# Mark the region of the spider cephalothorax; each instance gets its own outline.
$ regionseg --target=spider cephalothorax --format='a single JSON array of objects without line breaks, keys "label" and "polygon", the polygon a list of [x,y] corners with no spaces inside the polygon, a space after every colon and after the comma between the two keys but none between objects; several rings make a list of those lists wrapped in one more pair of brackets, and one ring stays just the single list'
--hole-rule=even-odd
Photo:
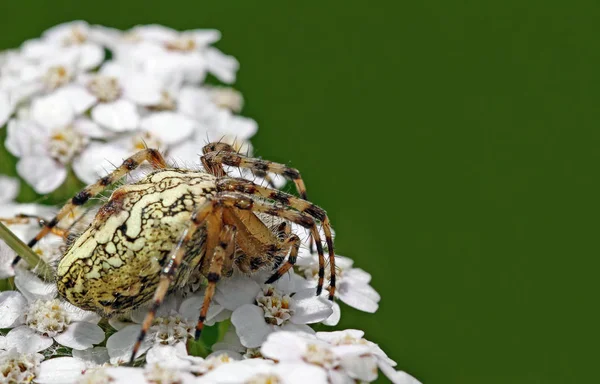
[{"label": "spider cephalothorax", "polygon": [[[165,296],[172,289],[185,286],[193,273],[200,273],[209,280],[196,329],[196,338],[200,335],[217,283],[222,276],[229,276],[234,267],[247,274],[267,268],[277,268],[266,283],[274,282],[294,266],[301,240],[290,231],[289,223],[295,223],[309,229],[319,255],[320,266],[317,294],[322,293],[325,259],[317,222],[322,224],[328,249],[331,274],[329,298],[333,299],[335,288],[335,270],[333,246],[329,221],[324,211],[306,200],[305,187],[298,171],[280,164],[242,156],[225,143],[213,143],[204,147],[201,159],[206,172],[168,167],[160,152],[152,149],[145,149],[132,156],[110,174],[75,195],[28,245],[33,246],[75,208],[82,205],[146,161],[154,167],[154,171],[136,183],[123,185],[115,190],[108,201],[100,208],[91,224],[71,245],[59,263],[57,270],[57,290],[66,300],[83,309],[95,311],[107,317],[126,312],[146,303],[151,305],[132,355],[133,359]],[[222,164],[247,168],[262,176],[270,172],[282,175],[295,183],[301,198],[239,178],[227,177]],[[266,225],[266,217],[276,217],[275,224]]]}]

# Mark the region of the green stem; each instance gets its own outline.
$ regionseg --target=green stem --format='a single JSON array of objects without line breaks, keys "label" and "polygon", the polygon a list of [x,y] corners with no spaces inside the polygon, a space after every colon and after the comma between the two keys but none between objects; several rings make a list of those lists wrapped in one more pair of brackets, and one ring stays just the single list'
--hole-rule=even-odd
[{"label": "green stem", "polygon": [[53,273],[50,267],[29,247],[17,237],[0,221],[0,238],[25,261],[31,266],[34,266],[33,271],[45,280],[49,281],[53,279]]}]

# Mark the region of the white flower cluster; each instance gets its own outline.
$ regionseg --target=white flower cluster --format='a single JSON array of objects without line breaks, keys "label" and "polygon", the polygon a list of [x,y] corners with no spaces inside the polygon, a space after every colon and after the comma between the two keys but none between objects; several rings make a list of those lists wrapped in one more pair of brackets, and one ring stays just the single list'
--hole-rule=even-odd
[{"label": "white flower cluster", "polygon": [[220,39],[220,31],[207,29],[181,32],[158,25],[138,26],[124,32],[79,21],[59,25],[44,32],[41,38],[26,41],[19,49],[3,53],[0,57],[0,127],[7,125],[6,148],[18,159],[17,173],[40,194],[51,192],[64,183],[70,168],[84,183],[91,183],[113,165],[146,146],[159,149],[180,164],[197,163],[199,151],[206,142],[221,140],[232,143],[244,151],[250,151],[248,140],[258,129],[255,120],[237,115],[243,104],[242,95],[231,87],[206,85],[205,80],[209,73],[225,84],[234,83],[239,64],[234,57],[226,55],[210,45]]},{"label": "white flower cluster", "polygon": [[[184,290],[171,293],[159,309],[136,356],[135,367],[123,366],[130,358],[148,308],[138,308],[125,316],[107,319],[73,306],[59,297],[55,284],[44,281],[20,264],[13,268],[14,252],[0,239],[0,279],[10,278],[16,289],[0,291],[0,383],[173,383],[354,383],[375,381],[380,371],[394,383],[419,384],[411,375],[395,369],[396,363],[358,330],[315,332],[325,326],[337,326],[341,316],[340,305],[316,294],[318,258],[310,249],[310,237],[304,228],[292,224],[292,231],[303,240],[296,267],[273,284],[264,284],[272,270],[249,275],[236,270],[232,276],[219,281],[205,323],[219,330],[216,342],[192,342],[205,291],[201,278],[188,284]],[[160,26],[140,26],[126,32],[76,22],[60,25],[45,32],[41,38],[25,42],[20,49],[0,55],[0,126],[8,122],[6,148],[19,159],[16,171],[39,193],[47,193],[61,186],[71,168],[80,180],[91,184],[126,157],[145,146],[159,148],[180,165],[198,164],[198,151],[207,141],[222,140],[237,144],[236,150],[251,150],[248,140],[258,128],[253,120],[237,115],[242,105],[242,96],[231,88],[208,86],[203,83],[208,72],[224,83],[233,83],[239,63],[210,45],[221,37],[217,30],[176,31]],[[47,221],[57,212],[55,207],[14,202],[19,190],[18,181],[0,175],[0,221],[22,240],[29,241],[39,229],[38,217]],[[346,257],[336,256],[338,289],[335,298],[361,311],[375,313],[381,296],[370,286],[371,276]],[[35,246],[34,251],[49,264],[54,266],[66,247],[65,233],[56,228]]]}]

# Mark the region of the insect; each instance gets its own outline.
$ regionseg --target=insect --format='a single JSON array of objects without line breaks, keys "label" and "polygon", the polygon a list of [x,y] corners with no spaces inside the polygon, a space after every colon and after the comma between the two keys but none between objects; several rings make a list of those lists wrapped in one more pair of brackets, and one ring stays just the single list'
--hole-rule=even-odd
[{"label": "insect", "polygon": [[[90,225],[69,247],[57,266],[56,281],[59,294],[76,306],[109,317],[124,313],[149,302],[150,307],[131,355],[132,362],[166,295],[175,288],[185,286],[193,272],[200,272],[208,281],[195,332],[195,338],[199,339],[217,283],[222,276],[231,276],[234,266],[246,274],[269,268],[275,271],[265,283],[275,282],[295,265],[301,240],[291,232],[289,223],[295,223],[309,229],[319,257],[317,295],[321,294],[324,282],[325,256],[317,224],[321,224],[327,245],[330,270],[329,299],[333,299],[335,291],[335,262],[330,222],[324,210],[306,200],[306,189],[299,172],[284,165],[241,155],[228,144],[219,142],[205,145],[201,159],[205,171],[169,167],[160,152],[154,149],[144,149],[127,159],[111,173],[77,193],[39,232],[28,244],[31,248],[46,235],[55,229],[62,219],[145,162],[149,163],[155,170],[137,182],[121,186],[114,190],[108,201],[99,209]],[[271,172],[293,181],[300,197],[256,184],[246,179],[229,177],[222,165],[246,168],[261,176]],[[267,226],[265,217],[278,218],[276,226]]]}]

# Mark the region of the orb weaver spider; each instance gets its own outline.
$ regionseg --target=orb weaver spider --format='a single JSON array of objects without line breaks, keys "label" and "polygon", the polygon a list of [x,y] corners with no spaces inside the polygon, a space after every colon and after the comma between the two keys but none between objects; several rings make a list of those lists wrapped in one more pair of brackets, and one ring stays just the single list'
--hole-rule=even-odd
[{"label": "orb weaver spider", "polygon": [[[69,247],[59,262],[55,277],[59,294],[75,306],[109,317],[125,313],[144,304],[151,304],[130,359],[132,364],[161,304],[171,290],[185,286],[194,271],[203,274],[208,282],[195,331],[195,339],[199,338],[220,276],[231,276],[234,266],[244,273],[252,273],[269,268],[276,270],[265,283],[274,283],[295,265],[300,245],[300,237],[291,233],[290,222],[309,229],[319,257],[317,296],[322,293],[325,271],[325,257],[317,222],[321,223],[327,246],[330,270],[329,299],[334,298],[336,270],[330,222],[324,210],[306,200],[306,189],[299,172],[284,165],[241,155],[228,144],[218,142],[205,145],[201,159],[205,171],[169,167],[159,151],[152,149],[141,150],[126,160],[112,172],[79,192],[64,205],[53,219],[46,223],[27,246],[32,247],[46,235],[56,229],[62,219],[137,168],[146,161],[155,169],[144,178],[132,184],[126,184],[115,189],[107,202],[101,206],[90,225]],[[246,179],[229,177],[222,165],[246,168],[261,176],[271,172],[293,181],[300,198],[272,188],[264,187]],[[269,228],[266,223],[266,217],[276,217],[279,223]]]}]

